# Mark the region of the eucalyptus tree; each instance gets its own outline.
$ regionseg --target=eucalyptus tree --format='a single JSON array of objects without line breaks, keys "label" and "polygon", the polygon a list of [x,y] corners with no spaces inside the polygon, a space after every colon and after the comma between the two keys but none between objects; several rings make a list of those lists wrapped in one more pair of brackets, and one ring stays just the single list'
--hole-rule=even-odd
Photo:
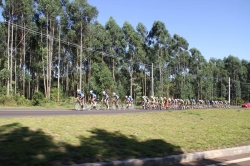
[{"label": "eucalyptus tree", "polygon": [[196,98],[198,99],[202,99],[202,90],[204,81],[203,78],[203,71],[205,64],[206,66],[206,61],[199,50],[195,48],[192,48],[189,50],[191,54],[189,65],[190,64],[189,68],[189,72],[193,75],[194,75],[195,79],[194,78],[193,86],[196,87],[195,90]]},{"label": "eucalyptus tree", "polygon": [[142,83],[141,87],[143,87],[142,90],[144,95],[146,95],[148,90],[147,85],[147,74],[146,74],[150,69],[145,64],[149,63],[148,55],[147,57],[146,55],[148,51],[148,47],[147,42],[148,42],[147,40],[148,32],[147,28],[142,24],[144,23],[139,22],[136,27],[137,32],[139,35],[141,42],[142,46],[141,46],[145,53],[145,55],[143,59],[140,59],[140,61],[138,61],[145,65],[142,65],[140,66],[144,73],[144,78],[142,78]]},{"label": "eucalyptus tree", "polygon": [[[24,1],[20,1],[18,7],[19,5],[18,11],[19,9],[19,16],[18,23],[21,28],[20,28],[18,32],[20,32],[19,40],[22,42],[16,45],[20,45],[20,54],[19,58],[20,60],[20,66],[22,66],[22,83],[23,95],[31,99],[31,88],[33,89],[31,85],[32,81],[33,80],[38,82],[38,78],[34,78],[39,74],[35,73],[40,71],[37,67],[35,72],[30,71],[35,69],[31,67],[37,64],[38,59],[34,56],[34,50],[37,48],[36,41],[38,37],[35,35],[31,33],[29,33],[29,29],[31,29],[37,31],[37,27],[33,21],[33,17],[35,13],[33,0],[22,0]],[[29,61],[25,60],[27,59],[26,55],[30,55],[28,56]],[[25,87],[26,83],[28,83],[28,88]],[[27,48],[27,42],[29,46]],[[33,77],[33,79],[30,78]]]},{"label": "eucalyptus tree", "polygon": [[242,61],[241,59],[241,64],[242,66],[241,71],[242,71],[240,75],[241,87],[242,92],[241,97],[244,101],[249,101],[250,85],[249,79],[248,79],[250,75],[248,69],[248,67],[250,62],[247,62],[249,61],[243,59]]},{"label": "eucalyptus tree", "polygon": [[217,84],[215,93],[217,98],[226,98],[227,96],[227,90],[226,86],[228,86],[228,76],[227,72],[225,68],[225,64],[223,60],[219,59],[215,59],[211,58],[211,61],[215,64],[216,68],[214,71],[213,75],[214,77],[214,82]]},{"label": "eucalyptus tree", "polygon": [[[76,53],[78,56],[79,54],[79,63],[78,61],[78,57],[76,63],[79,68],[80,75],[78,87],[81,89],[82,87],[82,79],[83,59],[88,61],[90,64],[88,65],[91,65],[91,57],[87,59],[84,58],[82,54],[83,54],[83,46],[88,47],[90,41],[88,41],[90,33],[89,32],[89,24],[93,23],[93,22],[96,18],[98,16],[98,12],[96,8],[97,7],[92,6],[85,0],[76,0],[71,2],[67,7],[67,11],[71,24],[72,31],[73,29],[75,33],[75,39],[80,47],[80,53],[78,53],[78,49]],[[85,53],[87,53],[86,51],[85,49]]]},{"label": "eucalyptus tree", "polygon": [[[7,29],[6,29],[4,24],[2,23],[0,23],[0,86],[3,87],[7,87],[7,82],[10,74],[9,70],[7,66],[7,56],[4,55],[6,48],[6,39],[7,35],[6,37],[7,32],[6,34]],[[6,91],[4,94],[5,94],[8,92]]]},{"label": "eucalyptus tree", "polygon": [[111,66],[109,66],[112,70],[112,77],[114,81],[116,81],[115,74],[115,64],[119,61],[116,61],[120,58],[124,58],[123,57],[125,50],[126,43],[124,38],[124,34],[122,30],[113,18],[114,17],[110,17],[108,21],[107,21],[105,25],[105,29],[108,31],[110,38],[111,44],[109,50],[107,50],[107,53],[113,56],[110,57],[110,62]]},{"label": "eucalyptus tree", "polygon": [[[22,63],[22,59],[21,58],[19,63],[18,61],[18,57],[16,57],[22,53],[20,53],[22,49],[23,48],[24,48],[25,39],[23,36],[25,29],[23,26],[22,22],[29,17],[29,19],[32,15],[32,3],[34,1],[28,0],[21,1],[13,0],[7,0],[2,4],[3,8],[3,16],[5,20],[5,22],[8,22],[7,26],[8,32],[6,47],[6,50],[8,58],[8,69],[10,74],[8,83],[7,88],[7,95],[9,95],[9,90],[12,90],[12,84],[16,85],[15,86],[15,91],[14,91],[16,94],[17,84],[18,86],[17,77],[17,67],[21,65],[24,69],[24,66],[25,62]],[[24,71],[23,69],[23,75],[25,75]],[[25,89],[23,86],[23,91],[25,91]],[[20,27],[22,27],[22,30],[20,30]],[[23,85],[25,84],[23,80]],[[13,72],[14,72],[14,76],[13,77]],[[14,62],[14,66],[13,68],[13,64]],[[30,22],[31,20],[27,21]],[[14,67],[14,71],[13,70]]]},{"label": "eucalyptus tree", "polygon": [[8,30],[7,31],[6,47],[7,59],[7,69],[9,70],[9,74],[10,74],[7,81],[7,95],[8,97],[10,95],[10,91],[12,91],[12,84],[13,60],[13,51],[14,51],[13,47],[14,37],[14,33],[13,22],[17,20],[18,20],[18,13],[17,6],[18,2],[15,0],[14,1],[10,0],[6,0],[3,6],[3,16],[6,22],[8,22],[7,27]]},{"label": "eucalyptus tree", "polygon": [[[160,83],[160,87],[159,91],[161,96],[162,96],[163,88],[163,75],[162,68],[165,62],[164,51],[168,46],[168,42],[170,39],[171,38],[166,28],[164,23],[160,21],[155,21],[150,31],[149,32],[148,37],[149,41],[149,45],[151,49],[152,50],[150,59],[151,59],[153,63],[157,63],[158,64],[159,72]],[[156,55],[157,57],[153,56]],[[153,96],[153,91],[152,94]]]},{"label": "eucalyptus tree", "polygon": [[140,36],[135,30],[129,22],[125,21],[124,25],[123,23],[123,28],[124,36],[126,43],[126,57],[125,57],[128,61],[128,67],[130,75],[130,96],[132,96],[133,92],[133,78],[134,68],[135,62],[137,62],[144,58],[145,54],[143,48],[143,40],[141,40]]},{"label": "eucalyptus tree", "polygon": [[224,63],[225,63],[225,67],[227,71],[230,78],[231,78],[231,82],[232,86],[230,87],[231,89],[231,97],[235,102],[236,105],[237,103],[237,99],[240,98],[241,98],[241,91],[240,80],[240,76],[242,73],[242,67],[241,62],[238,58],[231,55],[227,56],[229,57],[223,59]]},{"label": "eucalyptus tree", "polygon": [[97,21],[95,21],[93,25],[93,29],[92,32],[93,37],[91,41],[91,48],[96,51],[92,53],[98,52],[96,53],[97,57],[101,57],[101,58],[104,62],[107,58],[108,60],[108,53],[107,55],[108,49],[109,49],[111,45],[111,41],[110,39],[109,32],[105,29],[106,28],[102,25]]},{"label": "eucalyptus tree", "polygon": [[172,39],[171,42],[171,50],[172,48],[171,56],[172,64],[170,65],[174,66],[175,70],[174,80],[175,84],[175,86],[177,86],[175,93],[178,97],[185,98],[187,98],[187,89],[185,85],[186,81],[185,80],[188,70],[188,64],[190,56],[189,52],[187,51],[189,45],[186,39],[176,34],[174,34]]},{"label": "eucalyptus tree", "polygon": [[46,60],[46,64],[44,67],[44,68],[46,72],[46,79],[44,87],[45,91],[45,96],[48,98],[50,98],[50,92],[52,83],[52,79],[53,61],[52,63],[53,58],[53,54],[54,50],[53,49],[55,33],[55,28],[58,24],[56,19],[59,15],[59,14],[62,9],[62,4],[60,0],[56,0],[52,1],[48,0],[36,0],[37,6],[37,10],[40,19],[44,19],[42,18],[45,17],[46,37],[47,35],[46,43],[47,53]]}]

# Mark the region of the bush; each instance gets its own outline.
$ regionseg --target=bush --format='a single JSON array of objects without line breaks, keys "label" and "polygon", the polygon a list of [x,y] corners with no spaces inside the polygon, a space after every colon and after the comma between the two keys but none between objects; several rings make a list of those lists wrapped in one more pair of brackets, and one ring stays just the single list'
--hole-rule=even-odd
[{"label": "bush", "polygon": [[31,101],[27,99],[26,99],[24,95],[18,96],[20,95],[16,95],[15,98],[16,102],[18,106],[30,106],[31,105]]},{"label": "bush", "polygon": [[35,92],[33,96],[32,104],[35,106],[40,106],[44,99],[44,96],[42,92],[38,91],[39,92]]}]

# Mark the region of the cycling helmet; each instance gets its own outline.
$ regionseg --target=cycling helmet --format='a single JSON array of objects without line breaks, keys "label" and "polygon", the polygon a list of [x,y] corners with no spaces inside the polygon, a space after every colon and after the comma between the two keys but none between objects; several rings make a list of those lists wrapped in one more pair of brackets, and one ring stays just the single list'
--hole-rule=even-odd
[{"label": "cycling helmet", "polygon": [[94,91],[90,90],[90,94],[91,93]]},{"label": "cycling helmet", "polygon": [[114,95],[116,95],[115,91],[113,94]]},{"label": "cycling helmet", "polygon": [[78,94],[80,92],[82,91],[79,89],[77,89]]},{"label": "cycling helmet", "polygon": [[126,99],[128,96],[125,96]]},{"label": "cycling helmet", "polygon": [[131,96],[128,97],[131,98]]},{"label": "cycling helmet", "polygon": [[103,95],[104,94],[107,92],[103,91]]}]

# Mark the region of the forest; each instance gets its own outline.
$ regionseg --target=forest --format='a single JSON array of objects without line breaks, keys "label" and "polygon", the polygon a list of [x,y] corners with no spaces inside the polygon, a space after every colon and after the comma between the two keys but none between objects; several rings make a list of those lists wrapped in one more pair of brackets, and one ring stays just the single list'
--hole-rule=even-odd
[{"label": "forest", "polygon": [[47,99],[47,101],[64,102],[70,97],[76,97],[76,90],[81,89],[87,96],[91,89],[100,97],[104,90],[109,94],[116,92],[122,98],[129,94],[139,103],[142,95],[149,95],[188,99],[193,98],[197,100],[227,100],[230,94],[231,104],[239,105],[250,99],[250,60],[238,59],[236,55],[223,55],[224,59],[211,58],[206,60],[198,48],[189,48],[188,40],[177,34],[170,35],[165,24],[159,20],[153,21],[151,29],[147,29],[141,21],[134,28],[127,20],[121,28],[111,16],[103,26],[98,21],[98,9],[84,0],[1,0],[0,5],[4,21],[0,23],[0,104],[4,104],[10,99],[14,101],[22,99],[26,101],[39,97]]}]

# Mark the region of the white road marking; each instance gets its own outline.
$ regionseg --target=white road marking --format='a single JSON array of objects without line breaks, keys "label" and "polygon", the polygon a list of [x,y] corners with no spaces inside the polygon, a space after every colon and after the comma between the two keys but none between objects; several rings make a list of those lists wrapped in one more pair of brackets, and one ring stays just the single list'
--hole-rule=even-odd
[{"label": "white road marking", "polygon": [[219,166],[228,165],[229,164],[242,162],[250,160],[250,157],[245,158],[239,159],[227,161],[220,163],[208,165],[206,166]]}]

